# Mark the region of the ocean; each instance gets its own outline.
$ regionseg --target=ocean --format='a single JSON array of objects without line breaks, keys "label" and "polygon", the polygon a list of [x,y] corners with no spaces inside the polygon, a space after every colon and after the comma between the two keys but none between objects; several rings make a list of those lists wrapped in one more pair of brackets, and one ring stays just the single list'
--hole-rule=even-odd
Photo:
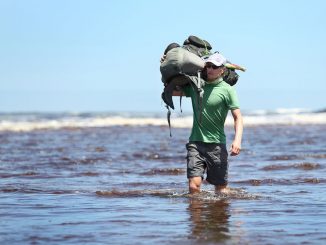
[{"label": "ocean", "polygon": [[[212,186],[204,182],[200,194],[189,195],[186,176],[185,146],[189,136],[192,120],[190,113],[173,113],[171,120],[171,138],[165,113],[0,113],[0,244],[233,244],[326,244],[326,113],[293,109],[284,110],[244,112],[244,132],[241,155],[229,158],[229,182],[230,192],[226,194],[215,194]],[[230,116],[226,123],[226,129],[228,148],[234,134]]]}]

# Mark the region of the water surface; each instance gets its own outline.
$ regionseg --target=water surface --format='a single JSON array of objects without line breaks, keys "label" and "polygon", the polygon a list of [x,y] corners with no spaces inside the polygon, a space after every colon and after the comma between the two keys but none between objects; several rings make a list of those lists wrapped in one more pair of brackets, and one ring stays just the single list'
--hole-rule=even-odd
[{"label": "water surface", "polygon": [[[244,133],[243,150],[239,156],[230,158],[229,179],[231,190],[228,194],[218,195],[213,192],[212,186],[204,183],[202,193],[192,196],[188,194],[185,167],[185,146],[190,130],[189,128],[173,128],[173,138],[169,137],[167,126],[133,125],[124,125],[100,127],[65,127],[45,129],[35,129],[22,131],[4,130],[0,131],[0,244],[210,244],[324,244],[326,240],[326,199],[325,195],[326,177],[326,124],[277,125],[255,125],[246,127]],[[234,133],[232,127],[227,127],[228,145]]]}]

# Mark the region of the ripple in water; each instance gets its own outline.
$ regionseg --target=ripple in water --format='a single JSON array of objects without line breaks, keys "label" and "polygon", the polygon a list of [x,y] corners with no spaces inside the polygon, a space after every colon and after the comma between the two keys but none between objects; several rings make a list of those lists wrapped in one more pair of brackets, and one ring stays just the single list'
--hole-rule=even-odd
[{"label": "ripple in water", "polygon": [[165,169],[152,169],[148,171],[142,173],[142,175],[181,175],[185,173],[185,169],[183,167],[182,169],[178,168],[167,168]]},{"label": "ripple in water", "polygon": [[262,168],[262,170],[267,171],[281,170],[292,169],[310,170],[313,170],[322,168],[323,167],[319,164],[315,163],[304,162],[302,163],[293,164],[287,165],[269,165]]},{"label": "ripple in water", "polygon": [[281,185],[288,185],[307,184],[315,184],[326,183],[326,179],[322,178],[295,178],[293,179],[254,179],[238,181],[233,182],[233,183],[250,185],[254,186],[265,185],[276,185],[274,184]]}]

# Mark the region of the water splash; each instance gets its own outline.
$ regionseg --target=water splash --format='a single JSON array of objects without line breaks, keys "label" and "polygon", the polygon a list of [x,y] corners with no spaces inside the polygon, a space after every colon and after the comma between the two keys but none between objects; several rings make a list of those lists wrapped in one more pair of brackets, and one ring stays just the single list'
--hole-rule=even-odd
[{"label": "water splash", "polygon": [[171,189],[163,190],[126,190],[128,191],[114,189],[106,191],[95,191],[96,195],[104,197],[121,197],[126,198],[135,197],[152,196],[156,196],[170,198],[184,198],[199,199],[203,201],[218,201],[224,199],[230,199],[251,200],[255,200],[263,197],[258,194],[253,194],[248,192],[241,188],[229,188],[226,192],[220,193],[216,193],[213,191],[208,190],[204,190],[199,193],[191,194],[187,191],[183,190],[175,190]]}]

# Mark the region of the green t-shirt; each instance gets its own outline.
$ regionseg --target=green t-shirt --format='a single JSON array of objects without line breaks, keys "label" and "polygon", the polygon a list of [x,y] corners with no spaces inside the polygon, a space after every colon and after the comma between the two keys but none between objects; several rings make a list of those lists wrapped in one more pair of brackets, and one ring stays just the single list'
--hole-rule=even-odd
[{"label": "green t-shirt", "polygon": [[226,138],[224,130],[224,126],[227,115],[229,110],[239,109],[239,104],[235,89],[228,84],[222,80],[217,80],[211,83],[206,83],[204,87],[204,93],[202,106],[202,110],[201,123],[199,123],[199,116],[200,110],[198,110],[197,99],[197,94],[191,86],[184,87],[185,96],[191,97],[194,116],[193,117],[193,125],[189,141],[199,141],[209,143],[222,143],[226,144]]}]

